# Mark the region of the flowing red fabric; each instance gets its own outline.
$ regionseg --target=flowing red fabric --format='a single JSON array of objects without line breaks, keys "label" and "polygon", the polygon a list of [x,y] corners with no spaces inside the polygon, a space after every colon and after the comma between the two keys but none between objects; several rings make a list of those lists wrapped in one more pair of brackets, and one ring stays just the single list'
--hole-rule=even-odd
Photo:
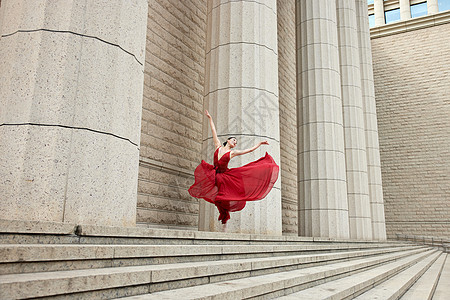
[{"label": "flowing red fabric", "polygon": [[229,212],[241,211],[245,206],[247,201],[253,201],[263,199],[270,192],[278,177],[279,167],[270,155],[266,152],[265,156],[243,166],[236,168],[228,168],[228,164],[230,160],[230,152],[225,153],[219,160],[218,155],[219,146],[214,154],[214,166],[207,163],[203,160],[196,169],[194,173],[195,177],[195,182],[188,190],[191,196],[198,198],[202,198],[207,201],[214,204],[218,209],[220,214],[219,219],[224,225],[230,218]]}]

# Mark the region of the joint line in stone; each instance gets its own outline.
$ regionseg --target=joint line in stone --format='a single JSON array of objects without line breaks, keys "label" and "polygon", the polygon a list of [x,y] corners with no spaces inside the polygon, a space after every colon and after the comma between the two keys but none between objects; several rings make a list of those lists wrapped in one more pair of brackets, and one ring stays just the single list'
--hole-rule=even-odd
[{"label": "joint line in stone", "polygon": [[332,124],[337,125],[341,127],[343,127],[343,124],[341,123],[329,121],[318,121],[314,122],[302,123],[302,124],[298,126],[301,127],[306,126],[312,124]]},{"label": "joint line in stone", "polygon": [[298,24],[296,25],[300,25],[302,24],[310,21],[314,21],[321,20],[331,22],[331,23],[336,24],[336,21],[333,20],[328,18],[310,18],[312,19],[303,20]]},{"label": "joint line in stone", "polygon": [[354,173],[362,173],[367,174],[367,171],[361,170],[347,170],[349,169],[345,170],[349,173],[349,172]]},{"label": "joint line in stone", "polygon": [[[258,137],[272,140],[278,143],[280,142],[280,141],[274,138],[267,136],[263,135],[249,134],[241,133],[243,134],[234,133],[231,133],[227,134],[219,134],[216,136],[221,137],[239,136],[256,137]],[[203,139],[203,142],[207,141],[212,139],[212,137],[207,137],[209,138]]]},{"label": "joint line in stone", "polygon": [[316,209],[310,208],[312,209],[299,209],[299,211],[341,211],[348,212],[348,209],[341,209],[325,208],[314,208]]},{"label": "joint line in stone", "polygon": [[310,150],[304,151],[297,153],[299,155],[311,152],[334,152],[339,153],[344,155],[345,153],[341,151],[337,150],[320,149],[315,149],[317,150]]},{"label": "joint line in stone", "polygon": [[304,48],[308,46],[315,45],[327,45],[337,49],[338,47],[337,48],[336,44],[321,42],[316,42],[314,43],[308,43],[303,45],[298,48],[296,49],[298,50],[302,50],[300,49]]},{"label": "joint line in stone", "polygon": [[339,71],[334,69],[328,68],[314,68],[310,69],[303,70],[298,74],[301,74],[312,71],[319,70],[326,70],[334,72],[338,74],[339,75],[340,75]]},{"label": "joint line in stone", "polygon": [[258,46],[263,47],[271,51],[277,56],[278,56],[278,53],[273,49],[265,45],[256,43],[248,42],[228,42],[230,43],[221,44],[215,47],[210,49],[206,54],[208,54],[212,51],[217,49],[217,48],[229,45],[245,44],[246,45],[254,45]]},{"label": "joint line in stone", "polygon": [[317,181],[336,181],[345,182],[343,183],[347,182],[347,181],[343,179],[339,179],[335,178],[337,179],[327,178],[315,178],[313,179],[309,179],[299,180],[299,182]]},{"label": "joint line in stone", "polygon": [[136,56],[132,53],[121,47],[120,45],[112,43],[97,37],[83,34],[71,31],[61,30],[54,30],[42,28],[38,29],[28,30],[18,30],[15,32],[3,35],[2,34],[2,38],[9,37],[18,33],[29,33],[41,31],[47,32],[58,33],[67,33],[76,35],[82,37],[95,39],[104,43],[117,47],[126,53],[130,55],[135,59],[137,63],[143,66],[143,63],[138,60]]},{"label": "joint line in stone", "polygon": [[209,13],[213,12],[211,11],[225,4],[231,3],[230,4],[234,2],[235,3],[246,2],[255,3],[266,7],[272,11],[276,16],[277,14],[273,9],[273,8],[269,6],[264,3],[256,1],[246,0],[239,0],[235,1],[231,0],[229,1],[220,3],[220,4],[212,8],[208,13]]},{"label": "joint line in stone", "polygon": [[[316,97],[325,97],[323,96],[334,98],[336,100],[337,100],[341,101],[341,97],[335,95],[329,94],[315,94],[313,95],[303,96],[299,98],[299,101],[303,101],[303,99],[306,99]],[[320,98],[321,101],[324,98]],[[318,100],[317,98],[316,100]]]},{"label": "joint line in stone", "polygon": [[137,147],[140,146],[129,139],[124,137],[119,136],[115,134],[101,131],[89,128],[70,126],[58,124],[48,124],[28,123],[3,123],[5,124],[0,124],[0,128],[2,126],[29,126],[50,127],[56,127],[69,129],[84,130],[85,130],[96,133],[108,135],[127,141],[133,145]]},{"label": "joint line in stone", "polygon": [[237,87],[233,87],[219,88],[215,90],[209,92],[205,95],[203,96],[205,97],[209,96],[209,95],[218,91],[226,90],[231,89],[252,89],[261,91],[269,93],[273,95],[277,98],[278,98],[278,95],[273,92],[269,91],[265,89],[255,87],[251,87],[239,86]]}]

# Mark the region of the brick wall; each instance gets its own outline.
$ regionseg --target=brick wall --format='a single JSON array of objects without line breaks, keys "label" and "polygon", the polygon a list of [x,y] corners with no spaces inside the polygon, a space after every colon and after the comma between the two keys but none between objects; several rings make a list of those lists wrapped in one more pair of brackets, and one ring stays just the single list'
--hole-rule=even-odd
[{"label": "brick wall", "polygon": [[278,27],[278,45],[279,67],[279,95],[280,117],[281,177],[282,213],[282,230],[285,235],[293,234],[297,235],[298,230],[297,215],[297,144],[296,99],[296,62],[295,23],[295,1],[277,0]]},{"label": "brick wall", "polygon": [[450,34],[450,23],[424,29],[372,39],[372,48],[379,131],[380,146],[387,232],[389,238],[395,237],[396,233],[403,234],[450,237]]},{"label": "brick wall", "polygon": [[145,72],[140,157],[140,168],[138,188],[137,223],[153,227],[197,229],[198,217],[198,201],[188,194],[187,189],[193,182],[193,171],[201,159],[203,92],[206,36],[206,0],[179,1],[175,0],[149,0],[149,10]]}]

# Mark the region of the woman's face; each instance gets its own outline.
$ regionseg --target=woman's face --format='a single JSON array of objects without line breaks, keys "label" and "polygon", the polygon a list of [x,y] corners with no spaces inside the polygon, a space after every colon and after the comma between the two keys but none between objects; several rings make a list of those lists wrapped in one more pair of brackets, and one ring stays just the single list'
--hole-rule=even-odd
[{"label": "woman's face", "polygon": [[231,148],[233,148],[237,145],[237,141],[236,138],[231,138],[233,139],[230,139],[227,141]]}]

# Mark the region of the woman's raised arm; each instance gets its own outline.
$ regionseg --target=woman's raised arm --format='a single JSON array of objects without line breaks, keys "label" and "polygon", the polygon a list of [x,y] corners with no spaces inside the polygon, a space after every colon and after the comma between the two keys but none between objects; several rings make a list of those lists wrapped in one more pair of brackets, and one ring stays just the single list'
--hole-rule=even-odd
[{"label": "woman's raised arm", "polygon": [[270,144],[266,141],[263,141],[256,144],[256,145],[251,148],[250,148],[243,150],[232,150],[230,154],[230,158],[234,158],[233,157],[245,154],[252,152],[262,145],[266,145]]},{"label": "woman's raised arm", "polygon": [[205,113],[206,115],[209,119],[211,129],[212,133],[213,139],[215,146],[216,149],[221,146],[220,140],[218,139],[216,129],[213,120],[211,116],[207,110],[205,110]]}]

